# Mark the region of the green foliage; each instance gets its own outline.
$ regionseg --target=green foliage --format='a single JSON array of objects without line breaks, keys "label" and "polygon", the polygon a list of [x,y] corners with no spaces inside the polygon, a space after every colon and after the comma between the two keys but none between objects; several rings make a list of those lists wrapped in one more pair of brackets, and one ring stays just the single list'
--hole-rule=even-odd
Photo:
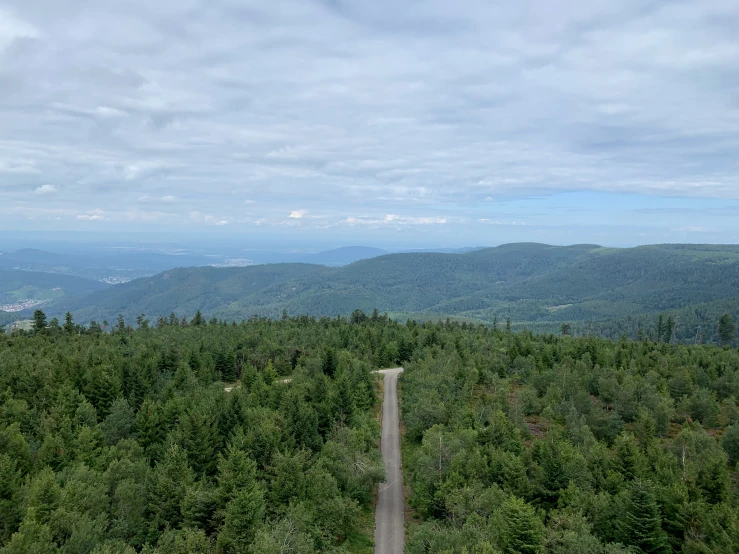
[{"label": "green foliage", "polygon": [[633,482],[630,488],[624,511],[619,522],[620,539],[624,544],[632,546],[647,554],[658,553],[665,553],[670,551],[665,534],[661,527],[661,518],[652,485],[648,482],[638,480]]},{"label": "green foliage", "polygon": [[541,554],[544,550],[545,529],[544,525],[532,506],[520,499],[512,496],[500,507],[500,541],[504,554]]},{"label": "green foliage", "polygon": [[376,485],[383,479],[372,369],[381,363],[405,364],[399,387],[406,433],[403,465],[412,494],[409,501],[422,522],[410,527],[406,551],[410,554],[540,552],[624,553],[628,550],[736,553],[739,543],[739,505],[735,483],[739,438],[739,352],[728,348],[623,339],[617,342],[596,338],[498,330],[456,321],[399,324],[382,315],[359,312],[348,318],[283,317],[278,321],[256,318],[234,325],[216,322],[182,323],[181,317],[161,319],[155,327],[109,329],[76,327],[0,337],[0,546],[3,552],[76,552],[110,554],[169,552],[352,552],[362,547],[362,517],[371,511]]},{"label": "green foliage", "polygon": [[[110,332],[76,326],[71,313],[65,327],[1,337],[0,347],[0,553],[55,552],[90,554],[258,552],[349,552],[370,540],[360,525],[360,513],[371,511],[374,490],[385,475],[378,449],[380,429],[372,411],[376,403],[372,370],[376,343],[393,343],[407,328],[383,318],[352,325],[343,319],[319,321],[304,317],[275,321],[255,319],[235,325],[207,323],[196,316],[192,325],[175,317],[156,327],[147,327],[141,317],[137,329],[129,328],[122,317]],[[332,352],[333,377],[324,374],[322,364],[327,348]],[[225,390],[224,378],[232,379]]]},{"label": "green foliage", "polygon": [[725,313],[721,317],[719,321],[718,332],[719,340],[721,345],[730,345],[735,340],[736,334],[736,326],[733,319],[730,315]]},{"label": "green foliage", "polygon": [[[483,249],[463,254],[411,253],[384,255],[337,268],[306,264],[276,264],[237,268],[204,267],[176,269],[77,298],[63,299],[46,310],[61,318],[67,310],[75,313],[80,322],[115,318],[121,306],[125,306],[124,318],[131,321],[142,313],[160,316],[173,312],[205,322],[205,318],[238,319],[254,315],[280,318],[283,313],[349,317],[353,323],[363,323],[357,307],[367,318],[374,308],[398,317],[435,321],[452,314],[466,321],[507,321],[516,329],[524,325],[540,331],[576,335],[598,334],[618,339],[624,333],[634,339],[641,334],[663,342],[719,341],[716,325],[723,312],[739,318],[739,297],[736,292],[739,269],[739,247],[728,245],[656,245],[625,249],[605,248],[594,245],[556,246],[522,243]],[[660,313],[664,314],[659,329],[656,324]],[[375,355],[382,355],[384,350],[379,344]]]},{"label": "green foliage", "polygon": [[736,547],[737,516],[728,514],[739,507],[735,478],[739,444],[734,381],[739,375],[739,352],[710,346],[687,346],[651,341],[609,340],[505,331],[451,322],[408,326],[417,346],[400,379],[402,414],[406,429],[403,467],[412,494],[408,501],[422,524],[410,526],[406,552],[432,554],[471,552],[483,546],[501,552],[583,553],[672,552],[732,552]]}]

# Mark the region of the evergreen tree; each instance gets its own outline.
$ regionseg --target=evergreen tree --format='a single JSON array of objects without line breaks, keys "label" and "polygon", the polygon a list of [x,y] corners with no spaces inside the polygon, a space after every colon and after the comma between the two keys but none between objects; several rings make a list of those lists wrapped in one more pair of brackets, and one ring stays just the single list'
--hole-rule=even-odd
[{"label": "evergreen tree", "polygon": [[7,547],[2,550],[3,554],[57,554],[59,550],[53,540],[52,532],[48,525],[40,523],[36,518],[35,510],[31,509],[27,514],[18,531],[14,533]]},{"label": "evergreen tree", "polygon": [[333,349],[327,346],[324,350],[322,365],[322,372],[329,377],[333,377],[336,370],[336,363],[337,365],[335,354]]},{"label": "evergreen tree", "polygon": [[669,316],[666,323],[665,327],[664,336],[664,342],[668,344],[672,342],[674,334],[675,328],[675,321],[673,316]]},{"label": "evergreen tree", "polygon": [[187,491],[192,485],[195,479],[193,472],[187,461],[185,451],[176,444],[171,444],[162,460],[157,463],[148,484],[149,510],[152,516],[150,523],[154,532],[167,528],[176,528],[182,520],[181,506]]},{"label": "evergreen tree", "polygon": [[719,321],[718,332],[720,344],[723,346],[728,346],[732,344],[735,339],[736,331],[736,326],[733,319],[730,315],[725,313],[721,317]]},{"label": "evergreen tree", "polygon": [[216,424],[212,417],[200,406],[189,409],[182,419],[180,427],[182,434],[182,443],[187,453],[189,462],[196,474],[211,475],[214,471],[217,461],[215,455],[219,445],[219,437]]},{"label": "evergreen tree", "polygon": [[216,356],[215,363],[215,368],[217,372],[221,377],[224,382],[231,382],[235,381],[237,377],[235,363],[232,356],[222,351],[219,351]]},{"label": "evergreen tree", "polygon": [[656,500],[652,484],[646,481],[634,480],[631,485],[625,509],[618,523],[618,528],[621,542],[627,545],[632,546],[647,554],[658,553],[669,554],[670,550],[666,535],[662,529],[660,512]]},{"label": "evergreen tree", "polygon": [[136,428],[136,414],[126,399],[122,397],[118,397],[112,404],[110,408],[110,412],[101,425],[106,441],[108,445],[115,445],[121,440],[129,438],[134,435]]},{"label": "evergreen tree", "polygon": [[202,326],[206,324],[206,321],[199,309],[196,312],[196,313],[191,322],[192,325],[197,326]]},{"label": "evergreen tree", "polygon": [[739,423],[728,426],[722,437],[722,445],[729,457],[729,460],[732,465],[739,463]]},{"label": "evergreen tree", "polygon": [[73,320],[73,316],[71,312],[66,312],[65,317],[65,322],[63,328],[66,333],[71,334],[75,332],[75,326]]},{"label": "evergreen tree", "polygon": [[501,505],[501,524],[500,535],[501,545],[505,554],[540,554],[544,552],[545,538],[545,527],[532,506],[517,497],[511,497]]},{"label": "evergreen tree", "polygon": [[236,491],[233,498],[227,505],[225,511],[225,520],[224,525],[218,537],[218,547],[221,552],[234,554],[245,552],[255,537],[257,531],[265,516],[266,511],[263,488],[254,482]]},{"label": "evergreen tree", "polygon": [[33,321],[32,326],[35,332],[37,333],[41,332],[47,328],[47,321],[46,314],[41,310],[35,310],[33,314]]}]

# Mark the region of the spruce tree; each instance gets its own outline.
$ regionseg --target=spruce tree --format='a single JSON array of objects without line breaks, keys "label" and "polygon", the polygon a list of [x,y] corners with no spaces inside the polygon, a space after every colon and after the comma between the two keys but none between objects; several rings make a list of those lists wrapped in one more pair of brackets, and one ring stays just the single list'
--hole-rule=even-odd
[{"label": "spruce tree", "polygon": [[197,310],[196,313],[191,322],[192,325],[197,326],[201,326],[206,324],[205,318],[203,316],[200,310]]},{"label": "spruce tree", "polygon": [[721,440],[723,448],[728,454],[730,463],[733,465],[739,463],[739,424],[733,424],[726,428]]},{"label": "spruce tree", "polygon": [[665,327],[664,342],[670,344],[672,341],[675,328],[675,322],[673,317],[669,316],[666,323]]},{"label": "spruce tree", "polygon": [[661,518],[652,484],[647,481],[635,480],[630,487],[629,496],[623,513],[618,523],[618,528],[621,542],[629,546],[636,547],[641,552],[648,554],[658,553],[663,554],[669,554],[670,550],[666,535],[661,526]]},{"label": "spruce tree", "polygon": [[46,329],[47,327],[47,321],[46,314],[41,310],[35,310],[33,314],[33,322],[32,326],[35,332],[38,333]]},{"label": "spruce tree", "polygon": [[65,317],[65,322],[63,326],[64,331],[70,334],[72,334],[75,330],[75,326],[73,320],[73,316],[70,312],[66,312]]},{"label": "spruce tree", "polygon": [[736,326],[733,319],[730,315],[725,313],[721,317],[719,321],[718,332],[720,344],[723,346],[728,346],[732,344],[735,339],[736,331]]},{"label": "spruce tree", "polygon": [[225,523],[218,537],[218,547],[221,552],[238,554],[242,552],[246,552],[248,547],[255,537],[257,531],[265,516],[265,508],[264,491],[262,487],[254,484],[239,491],[226,507],[225,514]]},{"label": "spruce tree", "polygon": [[322,364],[322,370],[324,374],[330,377],[333,377],[336,369],[336,359],[334,351],[332,348],[326,347],[324,353]]},{"label": "spruce tree", "polygon": [[504,554],[539,554],[544,552],[545,534],[545,527],[533,507],[517,497],[512,497],[501,505],[501,514],[502,522],[500,534]]}]

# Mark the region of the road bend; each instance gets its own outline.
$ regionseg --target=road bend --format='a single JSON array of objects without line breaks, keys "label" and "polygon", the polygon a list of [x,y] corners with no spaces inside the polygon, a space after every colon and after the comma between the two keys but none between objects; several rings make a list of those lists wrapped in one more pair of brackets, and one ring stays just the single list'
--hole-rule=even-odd
[{"label": "road bend", "polygon": [[384,375],[384,396],[382,410],[381,452],[386,471],[386,481],[379,485],[378,497],[375,516],[375,554],[402,554],[404,550],[404,498],[401,462],[399,416],[397,388],[398,375],[402,372],[404,368],[397,368],[378,371]]}]

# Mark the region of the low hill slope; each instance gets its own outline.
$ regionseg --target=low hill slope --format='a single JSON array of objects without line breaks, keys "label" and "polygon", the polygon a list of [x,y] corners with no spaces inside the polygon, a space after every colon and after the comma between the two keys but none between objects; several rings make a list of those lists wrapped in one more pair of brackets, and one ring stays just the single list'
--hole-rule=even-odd
[{"label": "low hill slope", "polygon": [[40,305],[64,297],[83,295],[96,291],[101,291],[106,289],[110,286],[101,282],[73,276],[42,272],[11,270],[0,269],[0,311],[16,312],[21,310],[23,306],[29,306]]}]

